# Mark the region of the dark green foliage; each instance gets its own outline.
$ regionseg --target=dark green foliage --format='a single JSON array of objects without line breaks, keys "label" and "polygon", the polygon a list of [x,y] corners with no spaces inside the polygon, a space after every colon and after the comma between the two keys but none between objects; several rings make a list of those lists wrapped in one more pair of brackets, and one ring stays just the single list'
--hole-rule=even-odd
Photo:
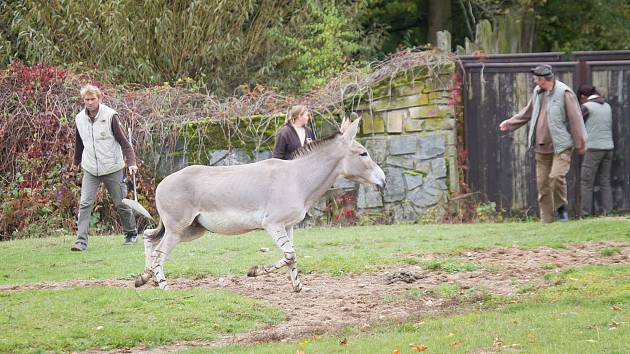
[{"label": "dark green foliage", "polygon": [[[510,45],[522,51],[564,51],[629,49],[630,45],[630,2],[626,0],[590,0],[574,1],[552,0],[451,0],[450,29],[453,45],[464,46],[466,37],[473,41],[477,36],[476,27],[482,20],[489,20],[494,27],[509,28],[499,31],[501,35],[518,36],[520,31],[521,43]],[[407,46],[422,46],[430,41],[431,36],[428,32],[429,19],[431,15],[430,0],[375,0],[370,2],[368,12],[363,21],[365,26],[381,25],[386,31],[381,53],[388,53]],[[506,22],[514,28],[499,23]]]},{"label": "dark green foliage", "polygon": [[129,0],[113,1],[9,1],[0,5],[0,64],[6,64],[12,59],[19,59],[28,64],[42,63],[97,68],[106,81],[149,83],[172,81],[187,77],[205,83],[210,91],[216,94],[230,94],[240,85],[253,85],[263,83],[268,86],[279,85],[289,91],[297,81],[301,90],[310,89],[309,84],[320,84],[325,81],[309,81],[312,74],[319,68],[323,73],[321,80],[326,80],[341,68],[343,63],[368,48],[367,39],[354,18],[366,6],[349,1],[312,1],[306,2],[295,0],[271,1],[240,0],[228,1],[170,1],[162,0],[142,2]]},{"label": "dark green foliage", "polygon": [[536,8],[538,25],[537,30],[537,38],[534,49],[538,51],[564,51],[597,50],[630,49],[630,2],[626,0],[594,0],[574,1],[550,0]]}]

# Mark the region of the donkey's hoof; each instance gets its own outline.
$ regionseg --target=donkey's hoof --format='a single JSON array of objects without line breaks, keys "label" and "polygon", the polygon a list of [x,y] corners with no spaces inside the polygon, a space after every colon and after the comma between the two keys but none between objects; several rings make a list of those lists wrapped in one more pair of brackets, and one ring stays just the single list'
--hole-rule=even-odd
[{"label": "donkey's hoof", "polygon": [[303,288],[302,284],[300,282],[298,285],[293,287],[293,291],[297,293],[301,292]]},{"label": "donkey's hoof", "polygon": [[254,266],[250,268],[247,274],[248,277],[256,277],[258,274],[258,266]]},{"label": "donkey's hoof", "polygon": [[158,287],[162,290],[168,290],[170,289],[169,285],[165,282],[161,282],[163,283],[158,283]]},{"label": "donkey's hoof", "polygon": [[135,282],[135,284],[134,284],[136,288],[140,287],[146,284],[150,278],[150,275],[144,273],[136,277]]}]

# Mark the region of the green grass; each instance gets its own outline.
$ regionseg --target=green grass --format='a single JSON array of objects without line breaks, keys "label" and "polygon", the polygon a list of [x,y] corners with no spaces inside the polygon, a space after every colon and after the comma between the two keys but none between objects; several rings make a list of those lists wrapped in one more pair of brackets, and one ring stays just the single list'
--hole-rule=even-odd
[{"label": "green grass", "polygon": [[612,256],[616,254],[620,254],[622,253],[620,248],[618,247],[607,247],[600,250],[600,254],[604,256],[608,257]]},{"label": "green grass", "polygon": [[[340,335],[317,337],[290,343],[278,343],[250,346],[231,346],[214,351],[222,353],[294,353],[299,350],[308,353],[391,353],[397,348],[402,353],[411,353],[410,344],[421,344],[429,347],[428,352],[468,353],[493,352],[492,348],[496,337],[500,337],[504,351],[519,349],[526,353],[630,353],[630,265],[618,266],[594,266],[566,272],[550,277],[549,281],[557,285],[524,298],[515,297],[506,301],[497,309],[490,311],[470,310],[460,314],[429,316],[398,324],[381,324],[367,330],[352,329]],[[187,353],[200,353],[208,350],[189,350]],[[339,345],[343,338],[347,339],[347,345]],[[415,293],[409,293],[405,296],[420,296]]]},{"label": "green grass", "polygon": [[[630,240],[630,222],[624,218],[600,218],[546,225],[535,223],[482,224],[452,225],[403,225],[295,230],[295,245],[301,272],[321,271],[338,275],[357,272],[374,271],[383,266],[414,264],[419,262],[417,255],[432,252],[455,252],[467,249],[516,246],[525,248],[543,246],[562,247],[568,243],[595,240]],[[88,252],[77,253],[68,251],[74,240],[73,235],[63,237],[12,241],[0,243],[0,284],[20,284],[52,280],[85,279],[130,278],[144,269],[143,245],[122,246],[122,237],[91,237]],[[254,264],[268,264],[276,261],[282,256],[270,237],[265,232],[255,232],[237,236],[225,236],[209,234],[195,241],[178,245],[165,264],[167,276],[196,278],[211,275],[244,274]],[[260,247],[269,247],[273,252],[259,252]]]},{"label": "green grass", "polygon": [[143,342],[148,347],[180,340],[214,340],[220,335],[251,330],[258,323],[278,323],[286,317],[280,310],[256,302],[231,292],[198,290],[165,292],[154,289],[137,292],[131,289],[99,288],[77,289],[8,292],[0,293],[0,352],[47,351],[74,351],[95,348],[106,350],[136,346]]},{"label": "green grass", "polygon": [[[410,343],[427,345],[430,352],[479,352],[491,350],[495,337],[499,336],[506,347],[516,343],[521,351],[531,353],[630,353],[630,265],[589,267],[553,273],[554,265],[544,265],[552,272],[543,279],[552,287],[541,290],[535,285],[512,297],[496,296],[479,289],[462,289],[456,284],[444,284],[427,291],[413,289],[383,300],[392,303],[430,296],[461,304],[456,313],[423,316],[401,323],[372,324],[370,328],[346,327],[339,335],[308,338],[295,342],[248,346],[233,346],[196,352],[294,353],[299,350],[308,353],[391,353],[395,348],[408,353]],[[111,350],[142,345],[149,347],[179,341],[212,340],[224,334],[251,330],[260,324],[282,322],[286,315],[276,308],[264,305],[230,292],[203,289],[164,292],[156,289],[147,289],[136,293],[133,289],[99,288],[0,292],[0,352],[65,352],[92,349]],[[594,240],[617,240],[630,242],[630,222],[624,218],[600,218],[547,225],[525,223],[458,225],[407,225],[300,230],[295,233],[300,272],[322,271],[335,274],[375,271],[386,265],[418,264],[426,268],[453,272],[468,271],[487,267],[453,255],[435,262],[422,261],[421,254],[432,252],[454,253],[470,249],[513,246],[525,248],[542,246],[563,247],[570,243]],[[73,236],[0,242],[0,284],[26,284],[35,282],[80,279],[131,279],[143,269],[143,245],[122,246],[122,237],[92,237],[88,252],[70,252]],[[238,236],[207,235],[193,242],[179,245],[166,263],[167,276],[196,278],[207,275],[244,274],[251,265],[272,263],[280,257],[269,236],[261,232]],[[600,255],[611,256],[622,251],[617,246],[600,249]],[[273,252],[259,252],[260,247],[269,247]],[[338,343],[347,337],[346,346]]]},{"label": "green grass", "polygon": [[477,264],[465,261],[461,259],[452,257],[447,259],[441,260],[433,260],[422,263],[424,268],[430,270],[442,270],[451,273],[464,272],[468,272],[476,270],[480,268]]}]

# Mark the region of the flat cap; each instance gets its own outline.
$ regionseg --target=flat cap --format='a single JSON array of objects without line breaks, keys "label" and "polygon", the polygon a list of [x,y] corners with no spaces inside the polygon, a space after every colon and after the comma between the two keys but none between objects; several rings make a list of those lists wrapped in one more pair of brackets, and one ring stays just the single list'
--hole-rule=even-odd
[{"label": "flat cap", "polygon": [[530,69],[531,73],[536,76],[544,77],[551,76],[553,75],[553,71],[551,66],[546,64],[542,64]]}]

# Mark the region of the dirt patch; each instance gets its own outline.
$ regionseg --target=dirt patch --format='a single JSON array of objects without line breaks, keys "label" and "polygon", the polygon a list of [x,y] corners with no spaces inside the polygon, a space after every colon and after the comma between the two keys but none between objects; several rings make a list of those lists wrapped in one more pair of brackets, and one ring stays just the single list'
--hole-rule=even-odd
[{"label": "dirt patch", "polygon": [[[590,242],[570,245],[563,250],[544,247],[525,250],[517,248],[495,248],[484,250],[467,251],[456,254],[408,254],[400,256],[416,257],[419,263],[433,261],[457,259],[461,261],[476,265],[475,270],[452,272],[444,270],[428,270],[419,265],[384,267],[380,272],[334,277],[322,274],[302,274],[301,278],[305,287],[301,293],[293,293],[287,273],[281,272],[256,278],[241,276],[211,277],[196,280],[188,279],[168,279],[172,289],[206,288],[230,290],[282,308],[288,315],[287,321],[275,326],[265,325],[247,333],[228,336],[214,342],[187,342],[149,349],[139,347],[118,351],[127,353],[162,352],[171,352],[193,347],[216,347],[229,344],[285,341],[321,334],[333,334],[345,326],[369,328],[370,324],[381,321],[404,319],[408,317],[454,310],[458,307],[457,297],[441,296],[438,290],[446,288],[466,295],[473,301],[474,297],[486,294],[515,295],[523,288],[541,286],[543,274],[569,268],[599,264],[630,264],[630,243],[618,242]],[[0,286],[0,291],[10,291],[40,289],[58,289],[72,287],[133,287],[133,280],[79,280],[10,286]],[[602,249],[615,247],[611,255],[603,255]]]}]

